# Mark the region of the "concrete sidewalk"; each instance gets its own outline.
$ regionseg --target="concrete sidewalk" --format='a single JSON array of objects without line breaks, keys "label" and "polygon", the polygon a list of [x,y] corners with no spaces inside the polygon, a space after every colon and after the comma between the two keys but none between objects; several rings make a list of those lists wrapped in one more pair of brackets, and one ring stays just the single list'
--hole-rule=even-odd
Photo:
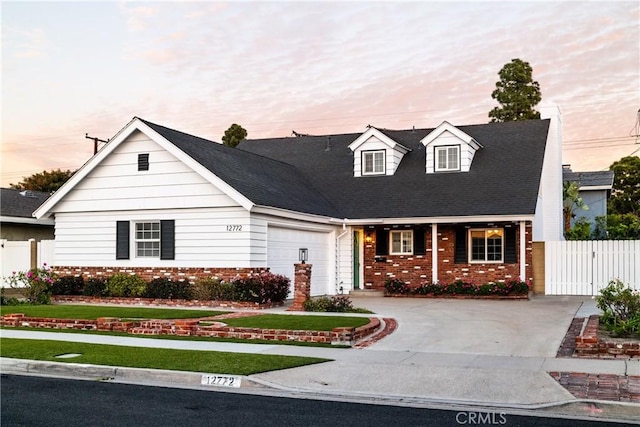
[{"label": "concrete sidewalk", "polygon": [[[331,362],[247,376],[243,382],[245,386],[270,388],[289,392],[401,402],[409,401],[510,408],[543,408],[584,402],[576,398],[550,376],[547,372],[573,372],[640,376],[640,360],[609,360],[556,358],[555,353],[574,315],[587,316],[597,310],[589,299],[568,299],[561,297],[527,302],[465,301],[460,304],[444,301],[397,299],[357,299],[354,305],[375,309],[377,317],[396,317],[400,326],[395,333],[364,349],[352,349],[154,339],[144,338],[2,329],[0,336],[10,338],[45,339],[131,346],[319,357],[333,359]],[[178,386],[199,386],[202,373],[99,367],[61,363],[22,361],[2,359],[0,363],[2,372],[78,375],[95,378],[113,378],[117,381],[163,384]],[[605,411],[605,415],[619,414],[621,407],[626,419],[640,419],[640,404],[596,402],[600,407],[617,408]],[[546,340],[530,334],[531,330],[542,334],[537,328],[520,329],[519,320],[508,321],[512,316],[525,317],[535,315],[545,316],[541,322]],[[489,342],[477,352],[468,351],[467,339],[473,339],[475,343]],[[418,326],[432,323],[429,329],[423,329],[417,342],[410,340]],[[452,323],[447,342],[443,342],[445,323]],[[529,340],[536,344],[525,346],[526,351],[514,351]],[[507,344],[502,346],[496,345],[496,341]],[[469,322],[474,322],[475,328],[470,328]],[[452,351],[438,351],[448,347]]]}]

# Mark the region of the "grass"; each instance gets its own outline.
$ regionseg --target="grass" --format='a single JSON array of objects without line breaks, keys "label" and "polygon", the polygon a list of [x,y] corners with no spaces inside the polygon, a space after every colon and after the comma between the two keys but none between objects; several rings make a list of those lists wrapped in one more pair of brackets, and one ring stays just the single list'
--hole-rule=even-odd
[{"label": "grass", "polygon": [[[236,375],[249,375],[257,373],[290,368],[329,361],[331,359],[291,356],[267,355],[219,352],[118,346],[58,341],[0,338],[0,356],[10,358],[127,367],[160,369]],[[54,356],[78,352],[81,356],[68,359],[59,359]]]},{"label": "grass", "polygon": [[369,323],[369,319],[365,317],[320,316],[300,315],[291,315],[263,314],[263,315],[223,320],[227,325],[237,327],[245,327],[267,329],[301,330],[322,331],[330,331],[335,328],[340,327],[359,327]]},{"label": "grass", "polygon": [[196,318],[212,316],[227,313],[223,311],[203,310],[193,310],[154,308],[133,307],[82,305],[21,305],[17,306],[0,306],[0,314],[22,313],[27,316],[34,317],[93,320],[99,317],[113,317],[125,319],[173,319]]}]

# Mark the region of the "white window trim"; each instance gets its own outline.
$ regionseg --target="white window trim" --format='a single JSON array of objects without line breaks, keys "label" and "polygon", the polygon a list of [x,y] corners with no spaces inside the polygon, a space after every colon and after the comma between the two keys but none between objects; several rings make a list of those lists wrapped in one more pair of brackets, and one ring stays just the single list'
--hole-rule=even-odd
[{"label": "white window trim", "polygon": [[[490,227],[486,228],[477,228],[468,230],[468,258],[469,264],[504,264],[505,240],[505,233],[504,228],[498,227]],[[501,230],[502,233],[501,238],[501,260],[486,260],[488,252],[487,243],[487,237],[486,233],[490,230]],[[473,260],[473,249],[472,232],[475,231],[483,231],[485,234],[484,240],[485,242],[485,260]]]},{"label": "white window trim", "polygon": [[[414,237],[413,230],[391,230],[389,233],[389,255],[413,255]],[[401,247],[402,245],[402,233],[410,233],[411,240],[409,246],[409,252],[393,252],[393,233],[400,233]]]},{"label": "white window trim", "polygon": [[[434,169],[436,172],[457,171],[461,171],[461,149],[460,145],[444,145],[434,147]],[[456,168],[448,168],[449,160],[449,154],[448,150],[451,148],[456,148],[457,154],[457,158],[456,160],[457,164]],[[443,168],[439,168],[439,152],[444,150],[446,154],[446,159],[447,167]]]},{"label": "white window trim", "polygon": [[[361,175],[386,175],[386,150],[363,150],[361,153]],[[373,172],[367,172],[365,168],[365,155],[370,154],[373,158]],[[375,171],[375,154],[380,153],[382,154],[382,171]]]},{"label": "white window trim", "polygon": [[[135,258],[154,259],[160,259],[161,251],[161,239],[160,220],[142,220],[140,221],[135,221],[133,227],[133,251]],[[154,223],[158,224],[158,239],[137,239],[137,228],[139,224],[151,224]],[[143,242],[158,242],[158,256],[154,255],[146,256],[138,254],[138,244]]]}]

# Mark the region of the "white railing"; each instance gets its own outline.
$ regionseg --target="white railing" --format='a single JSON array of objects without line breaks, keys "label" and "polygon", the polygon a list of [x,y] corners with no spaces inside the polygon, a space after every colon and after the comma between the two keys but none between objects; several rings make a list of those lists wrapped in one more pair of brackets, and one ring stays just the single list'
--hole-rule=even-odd
[{"label": "white railing", "polygon": [[545,242],[545,295],[598,295],[600,290],[608,284],[611,280],[618,279],[633,289],[640,290],[640,241],[624,241],[605,240],[601,241],[557,241]]}]

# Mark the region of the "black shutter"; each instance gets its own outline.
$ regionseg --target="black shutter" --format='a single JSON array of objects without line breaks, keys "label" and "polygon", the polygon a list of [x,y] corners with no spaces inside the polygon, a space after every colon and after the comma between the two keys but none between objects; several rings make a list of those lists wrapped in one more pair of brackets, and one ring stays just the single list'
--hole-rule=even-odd
[{"label": "black shutter", "polygon": [[504,261],[506,263],[512,264],[517,263],[517,255],[516,232],[516,227],[506,227],[504,234],[505,238]]},{"label": "black shutter", "polygon": [[414,230],[413,235],[413,251],[414,255],[426,255],[426,251],[425,230],[423,229],[419,228]]},{"label": "black shutter", "polygon": [[375,255],[388,255],[388,246],[389,234],[387,230],[382,229],[378,229],[376,232],[376,251]]},{"label": "black shutter", "polygon": [[467,248],[467,238],[468,230],[464,227],[460,227],[456,229],[455,242],[455,250],[454,263],[461,263],[465,264],[468,263]]},{"label": "black shutter", "polygon": [[130,246],[129,242],[130,234],[130,225],[129,221],[117,221],[116,226],[116,259],[129,259],[130,257],[129,250],[130,252]]},{"label": "black shutter", "polygon": [[160,252],[160,259],[165,260],[171,260],[175,259],[175,220],[160,220],[160,243],[161,247]]}]

